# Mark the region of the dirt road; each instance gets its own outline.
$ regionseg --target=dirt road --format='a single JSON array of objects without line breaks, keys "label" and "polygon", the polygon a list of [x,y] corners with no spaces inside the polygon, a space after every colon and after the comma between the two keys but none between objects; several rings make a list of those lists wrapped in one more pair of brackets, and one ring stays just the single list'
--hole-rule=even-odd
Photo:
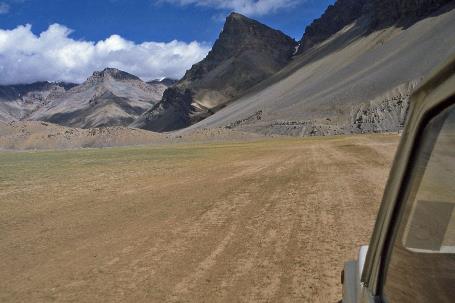
[{"label": "dirt road", "polygon": [[354,257],[358,246],[368,242],[398,138],[390,135],[347,138],[272,140],[252,143],[123,148],[62,152],[0,153],[0,302],[336,302],[342,297],[339,277],[344,261]]}]

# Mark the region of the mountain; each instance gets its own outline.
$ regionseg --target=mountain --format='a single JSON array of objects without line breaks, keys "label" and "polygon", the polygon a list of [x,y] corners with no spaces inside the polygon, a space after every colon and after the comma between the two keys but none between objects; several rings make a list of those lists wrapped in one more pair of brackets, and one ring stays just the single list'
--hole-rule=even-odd
[{"label": "mountain", "polygon": [[212,49],[204,60],[194,65],[179,82],[165,91],[162,100],[138,119],[132,126],[158,131],[169,131],[185,127],[197,122],[213,114],[232,100],[240,96],[253,86],[272,75],[288,64],[295,50],[296,42],[281,32],[270,28],[263,24],[236,13],[232,13],[227,18],[223,29]]},{"label": "mountain", "polygon": [[455,0],[338,0],[326,10],[324,14],[307,27],[299,44],[281,32],[234,12],[227,17],[223,30],[206,58],[189,69],[181,80],[163,79],[144,82],[136,76],[111,68],[96,72],[82,85],[42,82],[25,85],[0,86],[0,122],[23,120],[41,120],[67,126],[83,128],[111,126],[130,126],[156,131],[170,131],[184,129],[176,134],[200,129],[222,127],[239,131],[303,136],[395,131],[402,129],[406,117],[410,95],[429,72],[455,53]]},{"label": "mountain", "polygon": [[37,82],[32,84],[4,85],[0,86],[0,121],[7,122],[20,120],[26,118],[31,113],[40,107],[43,106],[52,100],[64,94],[66,90],[70,89],[77,85],[75,84],[60,82],[55,83],[47,82]]},{"label": "mountain", "polygon": [[168,85],[161,83],[148,84],[144,82],[139,78],[126,72],[111,68],[107,68],[102,71],[94,72],[92,76],[82,84],[72,88],[60,96],[31,114],[28,120],[33,120],[46,121],[66,126],[84,128],[114,126],[125,126],[129,124],[159,101]]},{"label": "mountain", "polygon": [[334,5],[329,7],[322,17],[307,28],[300,45],[298,55],[284,68],[252,88],[248,92],[208,118],[186,129],[182,133],[198,129],[224,127],[237,130],[269,134],[279,134],[301,136],[396,131],[402,129],[406,116],[410,95],[431,71],[448,60],[455,52],[455,2],[431,0],[365,0],[338,0]]}]

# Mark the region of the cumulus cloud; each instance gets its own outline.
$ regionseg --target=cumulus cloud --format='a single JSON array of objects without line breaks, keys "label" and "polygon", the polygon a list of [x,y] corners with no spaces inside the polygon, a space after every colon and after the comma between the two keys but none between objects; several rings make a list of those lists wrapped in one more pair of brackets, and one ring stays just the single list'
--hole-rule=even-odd
[{"label": "cumulus cloud", "polygon": [[10,7],[7,3],[1,2],[0,3],[0,15],[3,14],[7,14],[9,12],[10,8]]},{"label": "cumulus cloud", "polygon": [[203,59],[210,49],[209,45],[197,42],[187,43],[175,40],[170,42],[146,42],[138,44],[127,40],[118,35],[113,35],[104,40],[96,42],[76,40],[70,37],[72,30],[60,24],[53,24],[38,36],[33,33],[30,25],[19,26],[12,30],[0,30],[0,84],[27,83],[46,80],[51,81],[83,82],[93,71],[111,67],[117,68],[136,75],[146,80],[164,77],[180,78],[191,65]]},{"label": "cumulus cloud", "polygon": [[158,0],[159,3],[165,2],[179,5],[183,6],[188,5],[192,5],[210,7],[218,9],[234,11],[251,16],[256,15],[264,15],[275,12],[280,9],[292,7],[304,0]]}]

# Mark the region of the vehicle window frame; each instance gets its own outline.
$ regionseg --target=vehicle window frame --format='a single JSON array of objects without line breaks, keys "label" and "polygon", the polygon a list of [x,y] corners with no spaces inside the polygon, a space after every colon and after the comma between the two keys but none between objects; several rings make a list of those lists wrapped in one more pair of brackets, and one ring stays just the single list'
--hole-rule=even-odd
[{"label": "vehicle window frame", "polygon": [[[383,296],[386,276],[389,265],[394,244],[400,228],[406,208],[407,204],[412,202],[409,198],[412,193],[413,185],[422,181],[423,175],[418,173],[417,169],[414,165],[418,159],[421,152],[429,147],[433,150],[438,137],[437,135],[431,138],[431,142],[426,141],[425,135],[425,131],[432,120],[451,106],[455,104],[455,95],[452,95],[424,114],[418,125],[417,132],[412,146],[414,147],[410,155],[401,184],[399,193],[394,206],[390,223],[387,232],[382,252],[382,264],[379,266],[377,292],[377,297],[380,302],[386,303]],[[438,135],[442,128],[443,122],[438,128]],[[426,159],[425,166],[426,167],[429,159]]]}]

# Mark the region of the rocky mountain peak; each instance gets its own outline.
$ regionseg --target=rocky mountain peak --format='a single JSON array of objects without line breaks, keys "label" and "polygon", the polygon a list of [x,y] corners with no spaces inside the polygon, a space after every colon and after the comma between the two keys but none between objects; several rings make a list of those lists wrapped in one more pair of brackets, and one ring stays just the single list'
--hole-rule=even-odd
[{"label": "rocky mountain peak", "polygon": [[236,12],[233,12],[229,14],[226,19],[229,20],[234,20],[232,21],[236,20],[240,21],[243,20],[247,20],[249,19],[245,16]]},{"label": "rocky mountain peak", "polygon": [[140,78],[131,74],[128,73],[115,68],[105,68],[104,70],[100,71],[95,71],[92,76],[91,78],[94,79],[103,79],[109,76],[109,77],[113,78],[117,80],[140,80]]},{"label": "rocky mountain peak", "polygon": [[261,27],[265,29],[272,29],[267,26],[255,20],[249,18],[241,14],[234,12],[232,13],[226,17],[226,20],[223,28],[223,32],[228,31],[239,33],[244,33],[244,30],[249,28],[250,27]]},{"label": "rocky mountain peak", "polygon": [[260,38],[264,35],[274,35],[286,36],[281,32],[271,28],[255,20],[249,18],[243,15],[234,12],[229,15],[226,19],[222,32],[220,36],[220,41],[228,35],[233,35],[231,34],[239,35],[239,40],[247,38]]},{"label": "rocky mountain peak", "polygon": [[261,51],[265,53],[269,53],[278,64],[283,65],[288,62],[293,53],[294,48],[297,43],[296,41],[278,30],[273,29],[257,21],[237,13],[232,13],[227,17],[222,31],[214,44],[212,49],[204,60],[194,66],[187,72],[182,81],[199,79],[198,78],[217,67],[219,63],[232,58],[237,58],[246,52]]}]

